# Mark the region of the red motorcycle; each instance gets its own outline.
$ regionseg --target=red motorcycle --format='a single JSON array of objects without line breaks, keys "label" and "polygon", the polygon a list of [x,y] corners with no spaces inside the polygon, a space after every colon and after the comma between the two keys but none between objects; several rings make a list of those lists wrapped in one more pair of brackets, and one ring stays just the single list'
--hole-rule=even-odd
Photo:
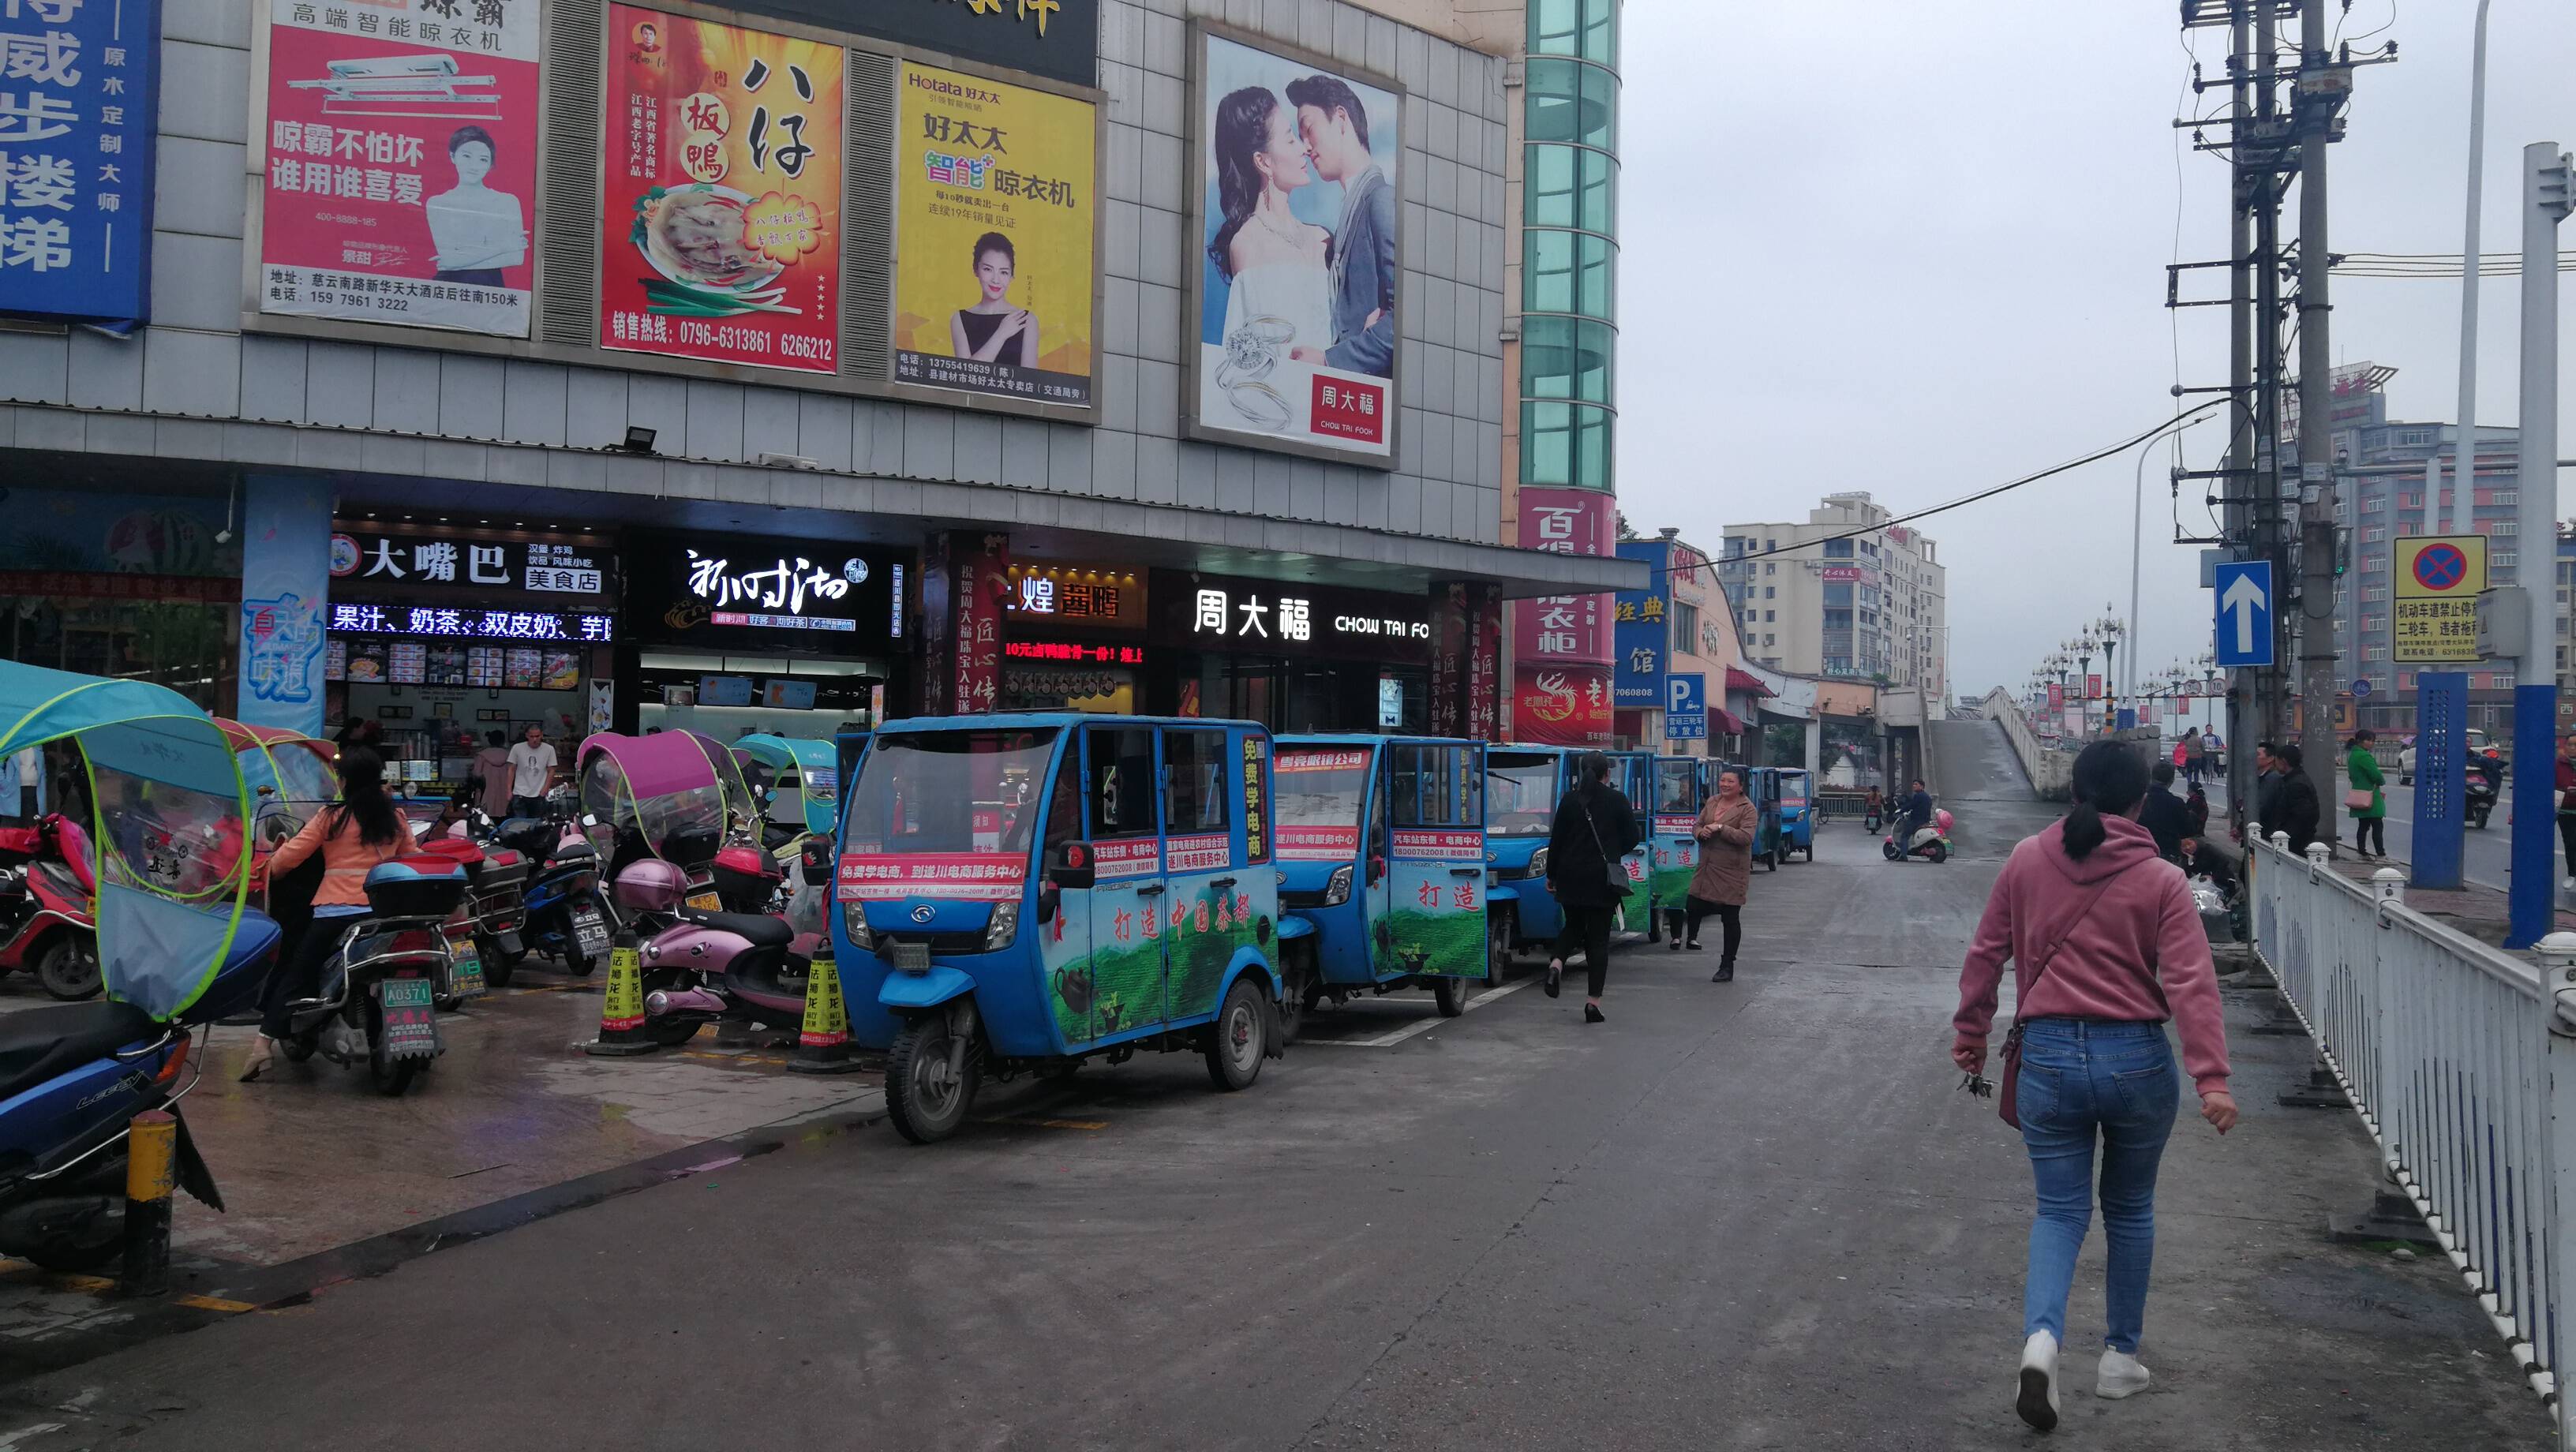
[{"label": "red motorcycle", "polygon": [[96,884],[87,835],[78,824],[58,813],[45,816],[30,828],[0,828],[0,971],[31,971],[45,991],[57,1000],[76,1001],[95,997],[102,989],[95,919]]}]

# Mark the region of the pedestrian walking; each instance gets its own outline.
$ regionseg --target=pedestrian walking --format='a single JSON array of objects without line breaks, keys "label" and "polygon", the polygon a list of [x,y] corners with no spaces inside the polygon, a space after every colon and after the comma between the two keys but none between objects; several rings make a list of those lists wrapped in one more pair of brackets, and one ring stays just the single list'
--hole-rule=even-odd
[{"label": "pedestrian walking", "polygon": [[541,724],[530,723],[522,742],[510,748],[507,759],[512,771],[510,815],[521,817],[544,816],[546,798],[558,774],[558,758],[552,745],[546,741]]},{"label": "pedestrian walking", "polygon": [[2159,1161],[2174,1121],[2180,1091],[2165,1022],[2179,1026],[2185,1064],[2207,1122],[2223,1135],[2237,1122],[2214,965],[2193,898],[2180,870],[2157,856],[2153,839],[2135,820],[2148,786],[2145,765],[2121,743],[2088,746],[2073,766],[2073,808],[2065,818],[2017,846],[1995,883],[1962,971],[1952,1058],[1965,1074],[1982,1073],[2003,965],[2015,965],[2016,1025],[2006,1041],[2004,1116],[2020,1128],[2034,1173],[2036,1209],[2030,1232],[2016,1410],[2034,1429],[2049,1431],[2058,1422],[2058,1358],[2075,1264],[2089,1227],[2098,1147],[2101,1203],[2108,1253],[2106,1350],[2097,1369],[2096,1395],[2118,1400],[2144,1389],[2151,1378],[2138,1358],[2154,1242],[2154,1193]]},{"label": "pedestrian walking", "polygon": [[1741,939],[1740,911],[1749,893],[1751,847],[1758,830],[1758,810],[1745,792],[1741,772],[1731,768],[1719,772],[1717,793],[1702,808],[1693,833],[1701,845],[1700,858],[1687,893],[1687,948],[1700,951],[1700,926],[1708,916],[1719,917],[1722,933],[1722,957],[1711,981],[1732,982]]},{"label": "pedestrian walking", "polygon": [[496,727],[486,732],[486,744],[473,759],[476,776],[476,799],[485,812],[497,820],[509,817],[515,768],[510,759],[510,748],[504,732]]},{"label": "pedestrian walking", "polygon": [[321,974],[350,918],[367,913],[366,874],[383,861],[418,850],[412,832],[383,787],[384,759],[371,749],[355,745],[341,752],[337,763],[342,785],[341,801],[314,814],[294,837],[270,856],[265,870],[272,882],[318,853],[326,864],[313,898],[312,923],[269,975],[262,992],[262,1023],[240,1078],[252,1083],[271,1065],[277,1042],[291,1030],[290,1004],[318,993]]},{"label": "pedestrian walking", "polygon": [[2171,764],[2159,761],[2149,771],[2151,786],[2143,799],[2139,820],[2156,842],[2159,855],[2178,862],[2181,856],[2180,842],[2193,831],[2188,805],[2171,791],[2176,772]]},{"label": "pedestrian walking", "polygon": [[2194,787],[2200,787],[2212,769],[2212,744],[2210,735],[2193,726],[2186,736],[2189,749],[2186,767],[2187,783]]},{"label": "pedestrian walking", "polygon": [[1577,780],[1558,805],[1551,826],[1546,886],[1563,911],[1563,925],[1547,968],[1542,990],[1551,998],[1559,996],[1565,959],[1578,949],[1585,954],[1588,982],[1585,1022],[1604,1022],[1600,1001],[1605,987],[1613,915],[1631,891],[1621,859],[1642,841],[1632,808],[1623,794],[1607,787],[1612,762],[1601,752],[1585,752],[1577,761]]},{"label": "pedestrian walking", "polygon": [[2345,804],[2355,822],[2355,853],[2364,860],[2384,859],[2386,854],[2384,826],[2386,813],[2384,792],[2385,774],[2371,749],[2376,734],[2366,728],[2357,730],[2349,741],[2345,766],[2349,785]]},{"label": "pedestrian walking", "polygon": [[2564,874],[2576,880],[2576,734],[2559,739],[2554,788],[2557,793],[2557,821],[2565,857]]}]

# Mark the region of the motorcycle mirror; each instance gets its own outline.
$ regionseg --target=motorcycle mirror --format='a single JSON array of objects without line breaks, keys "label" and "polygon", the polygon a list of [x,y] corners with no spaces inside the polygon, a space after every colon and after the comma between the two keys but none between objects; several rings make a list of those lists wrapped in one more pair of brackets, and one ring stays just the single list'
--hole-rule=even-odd
[{"label": "motorcycle mirror", "polygon": [[1095,859],[1088,843],[1070,840],[1052,852],[1047,874],[1048,884],[1060,890],[1084,890],[1094,887],[1096,880]]},{"label": "motorcycle mirror", "polygon": [[1368,865],[1367,884],[1373,886],[1386,875],[1386,858],[1372,855],[1369,860]]}]

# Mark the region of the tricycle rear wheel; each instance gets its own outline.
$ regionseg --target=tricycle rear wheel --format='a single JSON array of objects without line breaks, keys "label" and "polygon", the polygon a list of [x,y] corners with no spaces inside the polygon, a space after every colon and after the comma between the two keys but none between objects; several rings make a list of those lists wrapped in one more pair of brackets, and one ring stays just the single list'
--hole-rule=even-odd
[{"label": "tricycle rear wheel", "polygon": [[1457,1017],[1465,1011],[1470,980],[1453,977],[1438,977],[1431,982],[1437,1010],[1442,1017]]},{"label": "tricycle rear wheel", "polygon": [[1215,1022],[1209,1028],[1205,1055],[1209,1079],[1217,1090],[1231,1092],[1247,1088],[1257,1080],[1269,1047],[1270,1017],[1264,1010],[1250,972],[1236,979],[1223,1000]]},{"label": "tricycle rear wheel", "polygon": [[1487,981],[1490,986],[1501,987],[1513,958],[1514,917],[1508,909],[1489,914],[1487,942]]},{"label": "tricycle rear wheel", "polygon": [[945,1139],[962,1124],[979,1087],[981,1066],[972,1044],[962,1044],[945,1011],[908,1021],[890,1046],[884,1088],[890,1118],[899,1135],[911,1143],[922,1146]]}]

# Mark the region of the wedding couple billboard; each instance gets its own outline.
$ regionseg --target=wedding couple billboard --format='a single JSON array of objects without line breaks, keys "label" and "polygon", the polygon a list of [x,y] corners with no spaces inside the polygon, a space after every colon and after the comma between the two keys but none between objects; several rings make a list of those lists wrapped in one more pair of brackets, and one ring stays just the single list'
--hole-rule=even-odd
[{"label": "wedding couple billboard", "polygon": [[1201,249],[1197,270],[1193,434],[1361,462],[1394,460],[1397,401],[1395,360],[1401,331],[1399,166],[1403,98],[1398,92],[1312,58],[1287,56],[1204,30],[1200,32],[1195,238]]}]

